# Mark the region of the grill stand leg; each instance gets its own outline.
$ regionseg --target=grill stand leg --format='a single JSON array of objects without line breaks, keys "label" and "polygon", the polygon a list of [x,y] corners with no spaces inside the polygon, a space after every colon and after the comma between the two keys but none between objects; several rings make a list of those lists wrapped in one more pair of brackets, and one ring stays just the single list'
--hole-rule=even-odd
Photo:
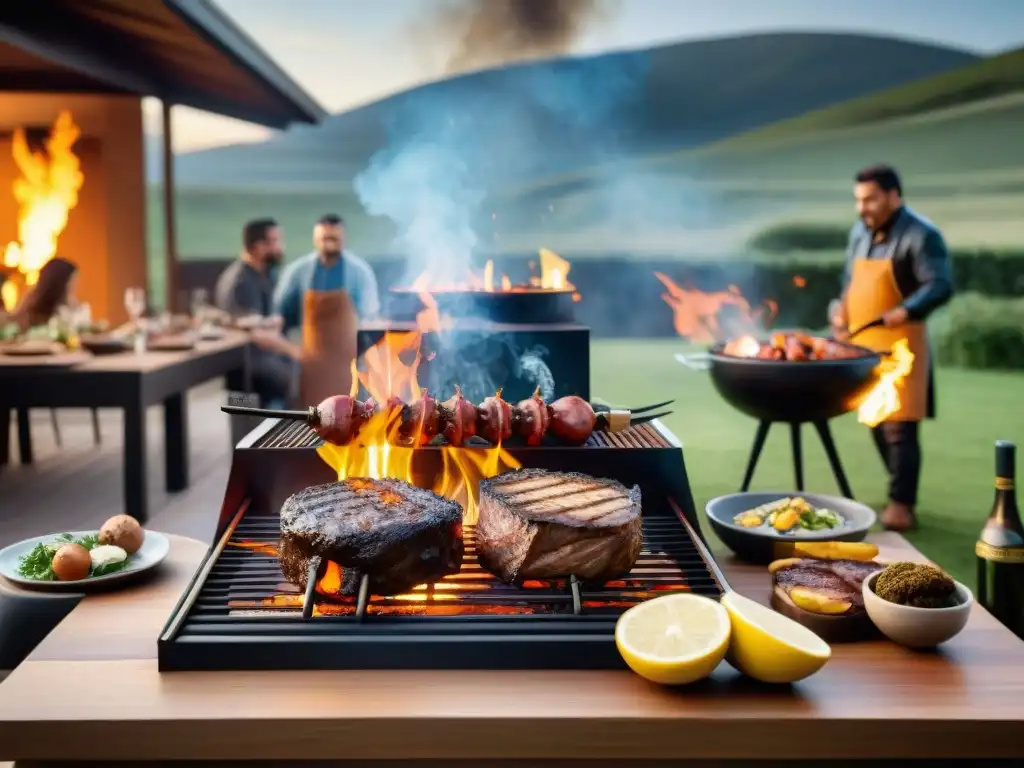
[{"label": "grill stand leg", "polygon": [[769,421],[760,421],[758,426],[748,463],[740,491],[744,492],[748,491],[762,450],[764,446],[771,424]]},{"label": "grill stand leg", "polygon": [[791,445],[794,467],[796,490],[803,491],[804,487],[802,452],[801,427],[799,423],[790,423],[791,439]]},{"label": "grill stand leg", "polygon": [[827,421],[821,421],[814,424],[824,448],[841,493],[844,497],[853,499],[854,497],[841,462]]}]

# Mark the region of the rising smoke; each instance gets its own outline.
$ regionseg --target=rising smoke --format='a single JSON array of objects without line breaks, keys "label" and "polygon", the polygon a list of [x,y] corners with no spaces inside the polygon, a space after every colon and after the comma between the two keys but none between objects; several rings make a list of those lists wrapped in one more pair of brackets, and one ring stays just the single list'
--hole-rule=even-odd
[{"label": "rising smoke", "polygon": [[[388,218],[396,226],[396,251],[406,257],[406,271],[400,281],[407,285],[426,273],[434,284],[464,282],[470,270],[482,266],[474,261],[475,252],[495,244],[486,240],[488,223],[501,212],[491,210],[494,191],[523,176],[544,174],[615,153],[620,119],[641,87],[650,64],[645,52],[583,61],[572,59],[531,64],[443,81],[407,94],[395,102],[386,122],[388,141],[353,183],[367,213]],[[451,71],[557,55],[570,51],[580,35],[607,16],[614,4],[597,0],[481,0],[445,4],[428,26],[451,45],[446,68]],[[541,356],[520,350],[514,352],[520,371],[546,390],[553,388]],[[438,358],[457,364],[464,354],[455,335],[442,334]],[[474,382],[480,390],[494,389],[486,382]]]},{"label": "rising smoke", "polygon": [[608,19],[617,3],[610,0],[459,0],[446,4],[436,11],[425,26],[450,51],[445,66],[446,73],[451,74],[477,68],[488,67],[539,58],[547,58],[567,53],[581,35]]}]

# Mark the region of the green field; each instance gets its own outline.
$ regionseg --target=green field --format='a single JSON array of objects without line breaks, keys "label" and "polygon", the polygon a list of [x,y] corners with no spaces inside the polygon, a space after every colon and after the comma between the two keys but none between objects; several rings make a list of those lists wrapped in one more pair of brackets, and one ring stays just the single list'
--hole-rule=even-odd
[{"label": "green field", "polygon": [[[1020,394],[1024,389],[1024,375],[940,369],[937,373],[939,418],[923,426],[924,463],[919,506],[920,529],[908,536],[923,552],[968,584],[974,584],[973,544],[992,503],[993,442],[1002,438],[1024,443],[1024,411],[1020,407]],[[630,406],[675,398],[674,413],[665,421],[684,445],[686,463],[698,509],[715,496],[737,491],[745,468],[756,423],[730,408],[715,392],[707,374],[689,370],[674,360],[673,353],[683,351],[677,341],[620,342],[600,341],[592,346],[592,385],[595,395],[615,404]],[[886,476],[867,430],[852,415],[833,421],[833,432],[853,490],[860,500],[880,510],[886,495]],[[791,490],[793,483],[788,431],[779,427],[771,432],[751,489]],[[809,427],[804,440],[807,489],[826,493],[838,492],[816,434]]]}]

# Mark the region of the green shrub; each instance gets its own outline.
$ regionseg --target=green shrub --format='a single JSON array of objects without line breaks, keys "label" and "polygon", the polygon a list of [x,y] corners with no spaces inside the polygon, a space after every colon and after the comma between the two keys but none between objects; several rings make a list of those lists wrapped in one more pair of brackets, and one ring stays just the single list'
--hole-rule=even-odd
[{"label": "green shrub", "polygon": [[771,226],[758,233],[749,241],[748,246],[753,250],[768,254],[787,254],[796,251],[820,251],[845,249],[848,243],[850,228],[830,224],[799,222],[783,222]]},{"label": "green shrub", "polygon": [[994,298],[975,293],[967,293],[955,297],[948,306],[936,313],[930,328],[935,352],[939,363],[967,368],[982,369],[1024,370],[1024,298]]}]

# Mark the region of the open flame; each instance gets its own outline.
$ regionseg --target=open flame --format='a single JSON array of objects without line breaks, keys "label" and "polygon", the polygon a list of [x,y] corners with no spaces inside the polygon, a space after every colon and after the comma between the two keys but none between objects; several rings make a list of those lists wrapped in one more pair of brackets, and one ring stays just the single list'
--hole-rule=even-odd
[{"label": "open flame", "polygon": [[462,292],[471,291],[491,293],[521,293],[543,291],[572,291],[574,300],[579,301],[581,297],[567,278],[571,268],[570,262],[546,248],[539,249],[540,275],[531,275],[527,284],[515,284],[507,274],[497,275],[493,260],[488,260],[480,273],[470,271],[464,281],[453,283],[437,283],[427,271],[422,274],[413,281],[410,290],[418,293],[422,299],[424,295],[448,292]]},{"label": "open flame", "polygon": [[[317,450],[322,459],[337,472],[339,481],[354,478],[395,478],[413,484],[424,479],[414,477],[413,460],[416,449],[400,443],[401,407],[386,408],[389,399],[398,398],[410,405],[420,400],[423,394],[417,378],[417,371],[421,358],[421,332],[389,332],[364,354],[362,371],[354,365],[352,396],[356,396],[361,385],[381,406],[381,411],[373,416],[350,444],[343,446],[324,444]],[[500,445],[484,447],[440,447],[443,467],[437,477],[428,480],[430,488],[440,495],[462,504],[464,523],[473,524],[477,518],[478,485],[480,480],[519,467],[520,463]],[[419,436],[415,434],[411,445],[419,444]]]},{"label": "open flame", "polygon": [[[318,448],[318,455],[336,472],[339,481],[361,478],[396,478],[412,484],[423,484],[424,479],[414,477],[413,464],[415,448],[398,444],[398,432],[401,427],[401,407],[386,408],[389,399],[398,398],[408,405],[417,402],[423,395],[417,376],[417,370],[422,358],[421,348],[422,334],[417,332],[389,332],[364,354],[362,370],[353,363],[353,383],[351,395],[356,397],[361,385],[382,407],[361,430],[355,440],[344,446],[324,444]],[[442,467],[437,476],[426,481],[434,492],[462,505],[464,524],[474,524],[478,516],[478,489],[480,480],[520,467],[520,463],[499,445],[484,447],[441,447]],[[316,587],[321,594],[335,594],[341,589],[342,577],[340,566],[329,561]],[[417,592],[417,596],[404,595],[394,596],[396,600],[426,600],[426,594]],[[420,444],[419,435],[413,435],[412,445]],[[432,599],[445,599],[436,593]]]},{"label": "open flame", "polygon": [[910,350],[906,340],[901,339],[893,345],[890,355],[883,358],[876,370],[878,382],[858,407],[858,421],[871,427],[876,426],[901,408],[901,403],[899,391],[905,378],[913,369],[914,355]]},{"label": "open flame", "polygon": [[[41,268],[56,255],[58,238],[66,227],[69,213],[78,203],[78,193],[84,182],[79,160],[72,150],[81,133],[68,111],[59,114],[45,143],[45,152],[32,152],[24,129],[15,130],[12,140],[12,155],[22,176],[14,181],[12,187],[14,196],[19,205],[17,240],[9,243],[4,250],[3,265],[20,273],[25,286],[33,286],[37,281]],[[19,297],[18,281],[8,279],[0,290],[0,298],[6,307],[14,309]]]},{"label": "open flame", "polygon": [[[730,285],[727,290],[715,292],[705,292],[695,289],[682,287],[664,273],[654,272],[656,277],[666,289],[661,298],[672,308],[675,329],[678,335],[694,343],[706,344],[715,342],[739,328],[750,329],[765,325],[773,319],[777,310],[776,304],[769,300],[754,308],[735,285]],[[723,330],[723,321],[728,327]]]}]

